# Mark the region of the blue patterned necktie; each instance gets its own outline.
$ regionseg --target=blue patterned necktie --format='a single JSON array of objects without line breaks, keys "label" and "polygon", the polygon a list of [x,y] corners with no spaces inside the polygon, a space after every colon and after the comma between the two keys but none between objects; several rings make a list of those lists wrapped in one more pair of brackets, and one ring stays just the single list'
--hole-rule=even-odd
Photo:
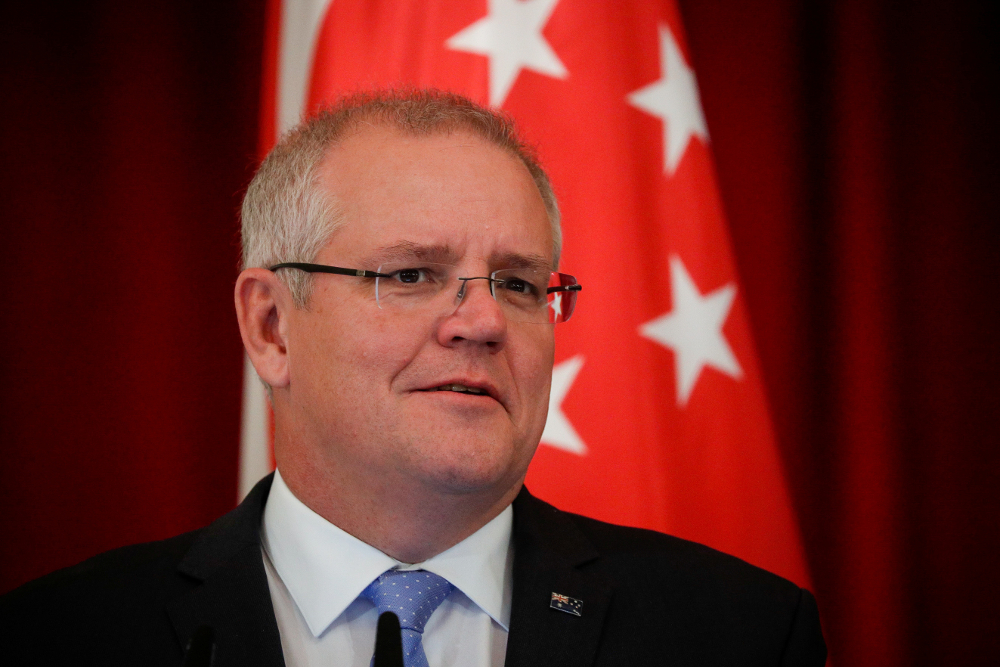
[{"label": "blue patterned necktie", "polygon": [[371,583],[360,595],[373,602],[376,606],[380,615],[388,610],[399,616],[405,667],[429,667],[421,642],[423,630],[431,615],[449,594],[454,587],[445,578],[423,570],[408,571],[388,570]]}]

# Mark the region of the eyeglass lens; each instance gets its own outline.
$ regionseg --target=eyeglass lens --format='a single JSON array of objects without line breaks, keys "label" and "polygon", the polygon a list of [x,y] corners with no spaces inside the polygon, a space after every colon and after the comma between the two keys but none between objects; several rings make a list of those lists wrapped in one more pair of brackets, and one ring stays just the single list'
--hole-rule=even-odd
[{"label": "eyeglass lens", "polygon": [[413,261],[403,264],[387,264],[379,267],[378,272],[389,276],[376,278],[375,291],[379,308],[402,312],[435,310],[444,313],[457,308],[472,287],[471,282],[481,280],[487,281],[491,292],[507,319],[513,321],[541,323],[556,323],[568,320],[575,307],[577,291],[565,289],[576,284],[575,277],[556,272],[527,268],[506,269],[493,272],[490,276],[459,276],[457,266]]}]

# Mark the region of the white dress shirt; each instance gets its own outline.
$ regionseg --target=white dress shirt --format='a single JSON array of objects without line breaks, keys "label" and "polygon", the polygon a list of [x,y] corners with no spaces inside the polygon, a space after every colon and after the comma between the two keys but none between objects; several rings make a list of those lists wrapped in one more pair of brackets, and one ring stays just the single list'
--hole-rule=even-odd
[{"label": "white dress shirt", "polygon": [[261,532],[263,556],[285,661],[289,667],[369,667],[373,651],[378,613],[371,601],[357,598],[367,585],[387,569],[424,569],[445,578],[456,587],[427,621],[422,642],[430,667],[503,667],[511,605],[513,551],[511,541],[512,509],[509,505],[503,512],[468,538],[444,552],[418,565],[402,563],[347,533],[312,511],[292,494],[277,470],[265,508]]}]

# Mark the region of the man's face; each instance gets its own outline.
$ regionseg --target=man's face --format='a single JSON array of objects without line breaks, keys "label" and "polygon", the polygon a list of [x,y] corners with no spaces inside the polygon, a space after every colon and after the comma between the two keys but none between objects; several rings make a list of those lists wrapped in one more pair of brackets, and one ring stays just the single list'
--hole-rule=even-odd
[{"label": "man's face", "polygon": [[[484,280],[469,281],[463,302],[454,310],[399,313],[377,307],[372,279],[317,274],[308,308],[290,313],[288,347],[290,380],[287,405],[295,426],[294,446],[311,447],[328,470],[381,484],[407,484],[436,492],[503,494],[520,484],[540,438],[546,417],[554,349],[552,325],[507,321]],[[551,264],[553,239],[544,204],[530,174],[520,161],[480,138],[463,132],[412,138],[387,129],[366,128],[338,143],[324,162],[320,186],[328,189],[340,204],[344,222],[315,260],[319,263],[372,270],[400,258],[458,265],[460,276],[481,276],[528,261]],[[433,390],[452,383],[478,388],[490,395]]]}]

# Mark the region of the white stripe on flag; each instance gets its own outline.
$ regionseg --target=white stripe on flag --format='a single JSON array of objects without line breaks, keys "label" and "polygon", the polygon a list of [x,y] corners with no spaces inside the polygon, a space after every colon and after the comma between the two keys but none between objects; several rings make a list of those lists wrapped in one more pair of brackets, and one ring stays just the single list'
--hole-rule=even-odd
[{"label": "white stripe on flag", "polygon": [[308,87],[319,29],[331,0],[293,0],[283,2],[278,74],[277,103],[279,107],[276,114],[278,126],[276,135],[279,139],[287,131],[299,123],[305,106]]},{"label": "white stripe on flag", "polygon": [[267,412],[269,408],[264,387],[248,357],[244,355],[243,401],[242,409],[238,488],[238,501],[241,501],[257,482],[271,471],[271,447]]},{"label": "white stripe on flag", "polygon": [[[306,96],[318,32],[331,0],[290,0],[282,3],[281,30],[278,58],[278,74],[276,108],[276,136],[279,137],[298,123],[305,107]],[[245,355],[238,486],[238,500],[242,500],[256,482],[272,470],[272,446],[269,428],[269,406],[263,386],[248,358]]]}]

